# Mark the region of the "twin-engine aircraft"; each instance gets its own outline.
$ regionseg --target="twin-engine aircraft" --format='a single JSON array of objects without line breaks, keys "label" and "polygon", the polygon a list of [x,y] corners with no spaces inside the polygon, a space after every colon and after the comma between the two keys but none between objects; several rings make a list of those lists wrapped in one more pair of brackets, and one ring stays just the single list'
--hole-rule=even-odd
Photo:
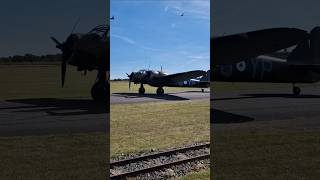
[{"label": "twin-engine aircraft", "polygon": [[[79,71],[87,71],[98,70],[96,81],[91,90],[92,99],[99,101],[107,101],[109,94],[109,58],[110,50],[109,31],[110,29],[108,25],[104,25],[96,27],[87,33],[71,33],[68,37],[65,42],[61,43],[55,37],[50,38],[56,43],[56,47],[62,51],[61,77],[62,87],[65,81],[66,69],[67,64],[77,66]],[[226,36],[211,38],[211,65],[223,65],[240,62],[246,59],[269,53],[295,45],[299,44],[310,36],[306,31],[293,28],[273,28]],[[204,71],[192,71],[170,75],[157,71],[142,70],[128,75],[129,79],[129,87],[132,82],[142,85],[139,89],[139,93],[143,94],[145,91],[143,84],[148,84],[152,86],[158,87],[157,94],[164,94],[163,86],[171,86],[186,86],[209,87],[209,74]],[[315,67],[310,67],[310,63],[304,66],[315,71]],[[215,72],[210,74],[212,80]]]},{"label": "twin-engine aircraft", "polygon": [[268,28],[270,29],[265,29],[243,33],[211,38],[211,65],[220,65],[234,63],[241,61],[246,58],[252,58],[261,55],[274,52],[283,49],[296,45],[300,43],[305,40],[309,36],[306,31],[294,28]]},{"label": "twin-engine aircraft", "polygon": [[237,63],[214,65],[212,71],[212,81],[237,82],[259,82],[282,83],[293,83],[292,91],[294,95],[299,95],[301,91],[300,87],[294,85],[297,83],[314,83],[320,81],[320,27],[316,27],[309,33],[301,31],[303,36],[299,36],[298,38],[294,38],[297,43],[294,49],[290,52],[275,52],[271,54],[263,55],[252,58],[239,59]]},{"label": "twin-engine aircraft", "polygon": [[144,94],[145,92],[144,84],[147,84],[154,87],[157,87],[157,92],[156,90],[157,95],[163,95],[164,91],[163,87],[197,87],[204,88],[209,87],[209,82],[206,83],[208,84],[198,83],[190,84],[189,81],[193,79],[200,78],[208,76],[207,72],[206,71],[198,70],[179,73],[173,74],[168,75],[168,74],[161,71],[143,70],[141,70],[137,72],[133,72],[130,74],[126,74],[129,78],[129,90],[131,86],[131,81],[135,84],[140,84],[139,93],[140,94]]},{"label": "twin-engine aircraft", "polygon": [[96,81],[91,90],[91,94],[93,99],[97,101],[107,101],[109,94],[109,56],[110,52],[109,45],[109,31],[110,29],[108,25],[101,25],[96,27],[87,33],[71,33],[68,37],[65,42],[61,43],[56,38],[52,37],[50,38],[56,43],[56,47],[62,51],[61,77],[62,85],[63,87],[65,80],[67,63],[77,67],[78,71],[84,71],[85,74],[87,71],[98,70]]}]

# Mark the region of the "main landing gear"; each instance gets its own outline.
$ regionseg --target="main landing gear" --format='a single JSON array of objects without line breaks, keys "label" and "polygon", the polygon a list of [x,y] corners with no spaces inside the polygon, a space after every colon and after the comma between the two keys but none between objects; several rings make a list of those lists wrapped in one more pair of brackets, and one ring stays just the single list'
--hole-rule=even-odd
[{"label": "main landing gear", "polygon": [[[159,95],[163,95],[164,93],[164,89],[162,87],[158,87],[156,92],[158,96]],[[142,95],[145,94],[145,89],[143,85],[144,84],[141,84],[138,92],[140,92],[138,93]]]},{"label": "main landing gear", "polygon": [[139,94],[144,94],[145,92],[145,87],[144,89],[143,85],[142,83],[139,89]]},{"label": "main landing gear", "polygon": [[96,101],[102,102],[106,102],[108,101],[109,93],[109,82],[107,80],[107,72],[105,71],[99,71],[97,75],[97,78],[95,83],[92,87],[91,90],[91,94],[92,98]]},{"label": "main landing gear", "polygon": [[301,95],[300,94],[301,91],[300,87],[295,86],[295,84],[293,84],[292,91],[295,96]]},{"label": "main landing gear", "polygon": [[157,88],[157,92],[156,90],[157,95],[163,95],[164,93],[164,89],[161,87]]}]

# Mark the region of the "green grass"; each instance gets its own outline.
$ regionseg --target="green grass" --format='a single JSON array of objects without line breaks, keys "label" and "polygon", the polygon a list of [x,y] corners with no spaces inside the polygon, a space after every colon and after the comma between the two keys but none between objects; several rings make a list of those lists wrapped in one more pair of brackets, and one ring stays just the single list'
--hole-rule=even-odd
[{"label": "green grass", "polygon": [[0,179],[22,179],[26,180],[59,179],[106,179],[107,173],[107,149],[110,147],[107,144],[107,135],[104,133],[93,133],[89,134],[60,135],[42,136],[9,137],[0,137],[0,157],[1,161],[0,166]]},{"label": "green grass", "polygon": [[209,141],[210,137],[209,136],[209,100],[202,100],[198,101],[172,102],[132,104],[117,104],[111,105],[111,140],[111,156],[117,156],[117,155],[149,150],[152,148],[161,149],[169,147],[175,147],[184,144],[205,141]]},{"label": "green grass", "polygon": [[180,178],[180,180],[209,180],[210,178],[210,169],[205,169],[207,170],[202,170],[198,172],[193,172],[189,174],[187,174],[187,175]]},{"label": "green grass", "polygon": [[[140,86],[141,85],[134,85],[134,83],[131,83],[131,87],[129,91],[128,83],[130,82],[126,81],[111,81],[110,84],[110,93],[137,93]],[[164,89],[165,93],[169,93],[185,91],[201,91],[201,88],[197,88],[179,87],[164,87]],[[153,93],[155,94],[157,89],[156,87],[152,87],[148,85],[144,85],[145,91],[147,93]]]},{"label": "green grass", "polygon": [[32,65],[0,65],[0,82],[1,86],[0,91],[0,99],[36,98],[90,98],[90,91],[96,77],[96,71],[88,72],[87,76],[83,76],[81,72],[77,71],[75,67],[68,66],[67,71],[65,86],[63,89],[61,85],[60,65]]},{"label": "green grass", "polygon": [[248,132],[234,131],[216,132],[211,138],[214,143],[213,150],[213,170],[212,175],[214,179],[219,179],[223,180],[234,179],[244,180],[253,179],[318,179],[320,176],[320,145],[320,132],[300,132],[272,131],[268,132],[259,130],[252,130]]},{"label": "green grass", "polygon": [[[0,179],[28,179],[32,180],[53,179],[106,179],[107,173],[107,153],[109,146],[107,143],[107,133],[86,133],[84,134],[72,134],[40,136],[6,137],[0,137]],[[60,65],[36,64],[21,64],[19,65],[15,64],[13,65],[0,65],[0,100],[36,98],[90,98],[90,89],[96,77],[96,71],[88,72],[87,76],[84,76],[73,67],[68,65],[65,87],[61,87]]]}]

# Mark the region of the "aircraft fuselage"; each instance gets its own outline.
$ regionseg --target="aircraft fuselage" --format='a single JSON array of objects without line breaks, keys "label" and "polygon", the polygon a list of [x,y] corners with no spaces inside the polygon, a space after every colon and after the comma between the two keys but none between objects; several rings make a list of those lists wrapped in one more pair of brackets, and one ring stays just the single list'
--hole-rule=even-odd
[{"label": "aircraft fuselage", "polygon": [[310,68],[306,68],[302,66],[296,66],[288,62],[284,59],[277,58],[266,56],[258,56],[257,58],[253,58],[238,62],[238,63],[226,65],[220,65],[214,66],[212,80],[214,81],[237,82],[259,82],[282,83],[312,83],[316,82],[320,80],[320,74],[316,72]]}]

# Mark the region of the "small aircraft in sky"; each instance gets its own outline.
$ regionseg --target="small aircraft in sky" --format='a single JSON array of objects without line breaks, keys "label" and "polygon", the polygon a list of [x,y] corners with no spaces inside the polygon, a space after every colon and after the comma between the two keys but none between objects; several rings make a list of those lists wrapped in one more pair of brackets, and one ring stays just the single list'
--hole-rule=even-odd
[{"label": "small aircraft in sky", "polygon": [[300,87],[294,85],[297,83],[314,83],[320,81],[320,27],[316,27],[311,30],[305,38],[298,42],[298,43],[291,52],[286,51],[280,52],[281,51],[250,58],[245,58],[235,63],[219,65],[214,65],[212,71],[212,81],[237,82],[258,82],[281,83],[293,83],[292,91],[294,95],[299,95],[301,91]]},{"label": "small aircraft in sky", "polygon": [[63,43],[62,43],[52,36],[51,39],[56,43],[56,47],[62,51],[61,75],[62,87],[64,86],[67,64],[71,65],[76,66],[78,71],[83,71],[86,73],[87,71],[98,70],[96,81],[91,90],[91,95],[94,100],[99,101],[107,101],[109,94],[109,71],[110,73],[109,57],[110,51],[109,46],[109,29],[110,31],[109,25],[101,25],[97,26],[87,33],[71,33]]},{"label": "small aircraft in sky", "polygon": [[131,81],[135,84],[140,84],[139,93],[140,94],[144,94],[145,92],[144,84],[147,84],[154,87],[157,87],[157,92],[156,90],[157,95],[163,95],[164,91],[163,87],[194,87],[189,85],[186,83],[192,79],[194,79],[200,77],[207,76],[207,72],[206,71],[198,70],[179,73],[173,74],[168,75],[168,74],[161,71],[145,70],[141,70],[137,72],[133,72],[130,74],[126,74],[129,78],[129,90],[131,86]]}]

